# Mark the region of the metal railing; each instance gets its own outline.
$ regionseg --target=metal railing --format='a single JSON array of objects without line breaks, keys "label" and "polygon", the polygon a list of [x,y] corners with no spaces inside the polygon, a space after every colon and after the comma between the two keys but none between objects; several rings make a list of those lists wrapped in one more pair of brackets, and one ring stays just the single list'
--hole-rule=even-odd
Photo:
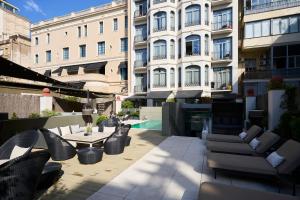
[{"label": "metal railing", "polygon": [[147,65],[147,60],[136,60],[134,63],[134,67],[138,68],[141,67],[146,67]]},{"label": "metal railing", "polygon": [[134,12],[134,17],[136,18],[144,16],[146,16],[147,12],[147,10],[145,9],[141,10],[138,10]]},{"label": "metal railing", "polygon": [[153,28],[153,32],[155,32],[166,31],[167,27],[168,26],[163,26],[159,27],[155,27]]},{"label": "metal railing", "polygon": [[200,25],[200,19],[196,19],[198,20],[194,20],[185,22],[185,27],[193,26],[198,25]]},{"label": "metal railing", "polygon": [[226,29],[232,29],[232,21],[228,21],[224,22],[220,22],[212,23],[212,30],[214,31]]},{"label": "metal railing", "polygon": [[190,52],[186,52],[186,57],[193,56],[199,56],[200,54],[200,50],[196,51]]},{"label": "metal railing", "polygon": [[170,30],[171,28],[171,31],[175,31],[175,26],[171,26]]},{"label": "metal railing", "polygon": [[186,80],[185,86],[188,87],[202,86],[200,85],[202,84],[198,81],[197,83],[197,81],[193,82],[191,82],[188,80]]},{"label": "metal railing", "polygon": [[300,6],[300,0],[282,0],[280,1],[276,1],[262,4],[254,5],[246,5],[244,8],[244,12],[246,15],[270,11],[280,9],[292,7]]},{"label": "metal railing", "polygon": [[164,55],[155,55],[153,56],[153,60],[157,60],[166,59],[167,58],[166,54]]},{"label": "metal railing", "polygon": [[136,35],[134,38],[134,42],[137,42],[135,43],[139,42],[143,42],[147,40],[147,35]]},{"label": "metal railing", "polygon": [[225,53],[221,52],[213,52],[212,54],[212,58],[214,61],[221,60],[228,60],[232,59],[232,53],[230,52],[223,52]]},{"label": "metal railing", "polygon": [[279,76],[283,78],[299,78],[300,76],[300,68],[285,68],[283,69],[276,69],[262,70],[258,70],[246,72],[244,72],[244,78],[247,79],[270,79],[274,76]]},{"label": "metal railing", "polygon": [[142,93],[147,92],[147,87],[146,87],[142,85],[137,85],[135,86],[134,87],[134,92],[137,93]]},{"label": "metal railing", "polygon": [[157,84],[153,84],[153,88],[159,88],[166,87],[166,83],[161,83]]},{"label": "metal railing", "polygon": [[174,55],[170,55],[171,60],[172,59],[175,59],[175,55],[173,54]]},{"label": "metal railing", "polygon": [[153,0],[153,4],[157,4],[166,2],[168,0]]}]

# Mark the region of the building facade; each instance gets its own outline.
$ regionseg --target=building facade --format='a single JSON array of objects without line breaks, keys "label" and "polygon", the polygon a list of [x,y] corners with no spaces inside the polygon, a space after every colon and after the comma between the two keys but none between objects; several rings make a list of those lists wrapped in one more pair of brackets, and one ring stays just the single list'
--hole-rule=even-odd
[{"label": "building facade", "polygon": [[281,0],[277,1],[271,0],[244,0],[243,11],[243,37],[242,44],[241,61],[245,70],[244,83],[244,95],[254,95],[256,96],[266,94],[268,89],[268,83],[272,77],[279,76],[283,78],[285,82],[300,87],[300,8],[299,10],[300,0]]},{"label": "building facade", "polygon": [[129,55],[130,92],[131,98],[146,102],[148,106],[156,105],[160,105],[171,95],[179,101],[192,101],[201,97],[210,97],[215,93],[238,93],[238,87],[238,20],[231,20],[238,18],[238,1],[224,0],[205,0],[201,1],[175,0],[148,0],[150,1],[131,0],[128,5],[130,33],[130,49],[132,49]]},{"label": "building facade", "polygon": [[29,67],[31,63],[31,57],[30,52],[31,54],[30,30],[30,22],[25,18],[18,14],[19,9],[14,6],[3,0],[0,0],[0,56],[1,56],[16,63],[26,67]]},{"label": "building facade", "polygon": [[100,92],[106,92],[118,94],[127,94],[127,53],[128,49],[127,22],[127,3],[123,1],[113,1],[112,3],[95,7],[89,9],[59,17],[47,21],[43,21],[32,25],[31,31],[32,37],[32,68],[38,72],[64,82],[76,83],[83,84],[85,89]]}]

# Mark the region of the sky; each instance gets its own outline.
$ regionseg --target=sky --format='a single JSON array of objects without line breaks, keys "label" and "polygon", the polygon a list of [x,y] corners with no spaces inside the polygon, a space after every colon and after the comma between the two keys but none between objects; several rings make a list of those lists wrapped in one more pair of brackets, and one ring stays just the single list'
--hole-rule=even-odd
[{"label": "sky", "polygon": [[56,16],[61,16],[69,13],[78,11],[82,10],[95,6],[111,2],[111,0],[8,0],[6,1],[14,5],[20,9],[20,10],[19,14],[25,17],[31,21],[33,23],[39,22],[39,21],[52,18]]}]

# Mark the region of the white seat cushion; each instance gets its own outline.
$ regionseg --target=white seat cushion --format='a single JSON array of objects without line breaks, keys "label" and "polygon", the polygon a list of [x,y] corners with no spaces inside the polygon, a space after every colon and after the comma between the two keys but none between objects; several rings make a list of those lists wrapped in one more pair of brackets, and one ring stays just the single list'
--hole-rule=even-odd
[{"label": "white seat cushion", "polygon": [[51,128],[53,129],[48,129],[49,131],[55,133],[57,135],[61,135],[59,129],[57,128]]},{"label": "white seat cushion", "polygon": [[62,136],[66,135],[71,134],[70,127],[68,126],[64,126],[66,127],[60,127],[61,135]]},{"label": "white seat cushion", "polygon": [[16,145],[15,145],[11,153],[10,158],[11,159],[13,159],[23,155],[28,151],[29,147],[27,148],[20,147]]},{"label": "white seat cushion", "polygon": [[104,126],[103,128],[103,132],[111,133],[115,132],[116,127],[106,127]]},{"label": "white seat cushion", "polygon": [[281,156],[275,151],[269,155],[266,159],[274,168],[280,165],[285,159],[285,158]]},{"label": "white seat cushion", "polygon": [[95,133],[99,132],[99,127],[92,127],[92,132]]},{"label": "white seat cushion", "polygon": [[78,123],[77,125],[72,125],[70,126],[71,130],[71,132],[72,134],[77,133],[81,132],[80,131],[80,127]]}]

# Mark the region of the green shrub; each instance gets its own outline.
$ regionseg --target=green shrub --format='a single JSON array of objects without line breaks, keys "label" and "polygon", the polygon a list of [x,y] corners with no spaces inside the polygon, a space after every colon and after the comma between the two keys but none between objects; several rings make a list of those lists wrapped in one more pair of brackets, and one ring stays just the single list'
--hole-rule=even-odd
[{"label": "green shrub", "polygon": [[292,134],[292,138],[298,141],[300,141],[300,117],[295,117],[295,119],[294,117],[290,123],[290,127]]},{"label": "green shrub", "polygon": [[117,116],[120,117],[124,116],[126,114],[122,111],[121,111],[117,113]]},{"label": "green shrub", "polygon": [[38,118],[40,118],[41,117],[39,113],[31,113],[28,117],[33,119]]},{"label": "green shrub", "polygon": [[13,112],[12,115],[11,119],[13,119],[11,120],[19,119],[19,118],[15,112]]},{"label": "green shrub", "polygon": [[288,109],[287,110],[292,112],[298,109],[298,107],[296,101],[297,92],[295,91],[297,90],[296,87],[286,86],[285,91],[285,93],[282,98],[283,98],[283,102],[282,100],[280,107],[284,109]]},{"label": "green shrub", "polygon": [[131,118],[132,117],[136,117],[139,118],[140,113],[138,112],[140,111],[138,111],[130,113]]},{"label": "green shrub", "polygon": [[97,125],[101,123],[101,122],[106,120],[109,118],[105,115],[99,115],[97,118],[96,123]]},{"label": "green shrub", "polygon": [[62,99],[72,102],[79,102],[79,98],[74,96],[66,96]]},{"label": "green shrub", "polygon": [[51,117],[60,115],[60,113],[53,111],[51,111],[48,109],[42,111],[42,116],[45,117]]},{"label": "green shrub", "polygon": [[123,100],[121,107],[124,108],[134,108],[134,103],[133,102],[129,100],[125,100],[124,102]]}]

